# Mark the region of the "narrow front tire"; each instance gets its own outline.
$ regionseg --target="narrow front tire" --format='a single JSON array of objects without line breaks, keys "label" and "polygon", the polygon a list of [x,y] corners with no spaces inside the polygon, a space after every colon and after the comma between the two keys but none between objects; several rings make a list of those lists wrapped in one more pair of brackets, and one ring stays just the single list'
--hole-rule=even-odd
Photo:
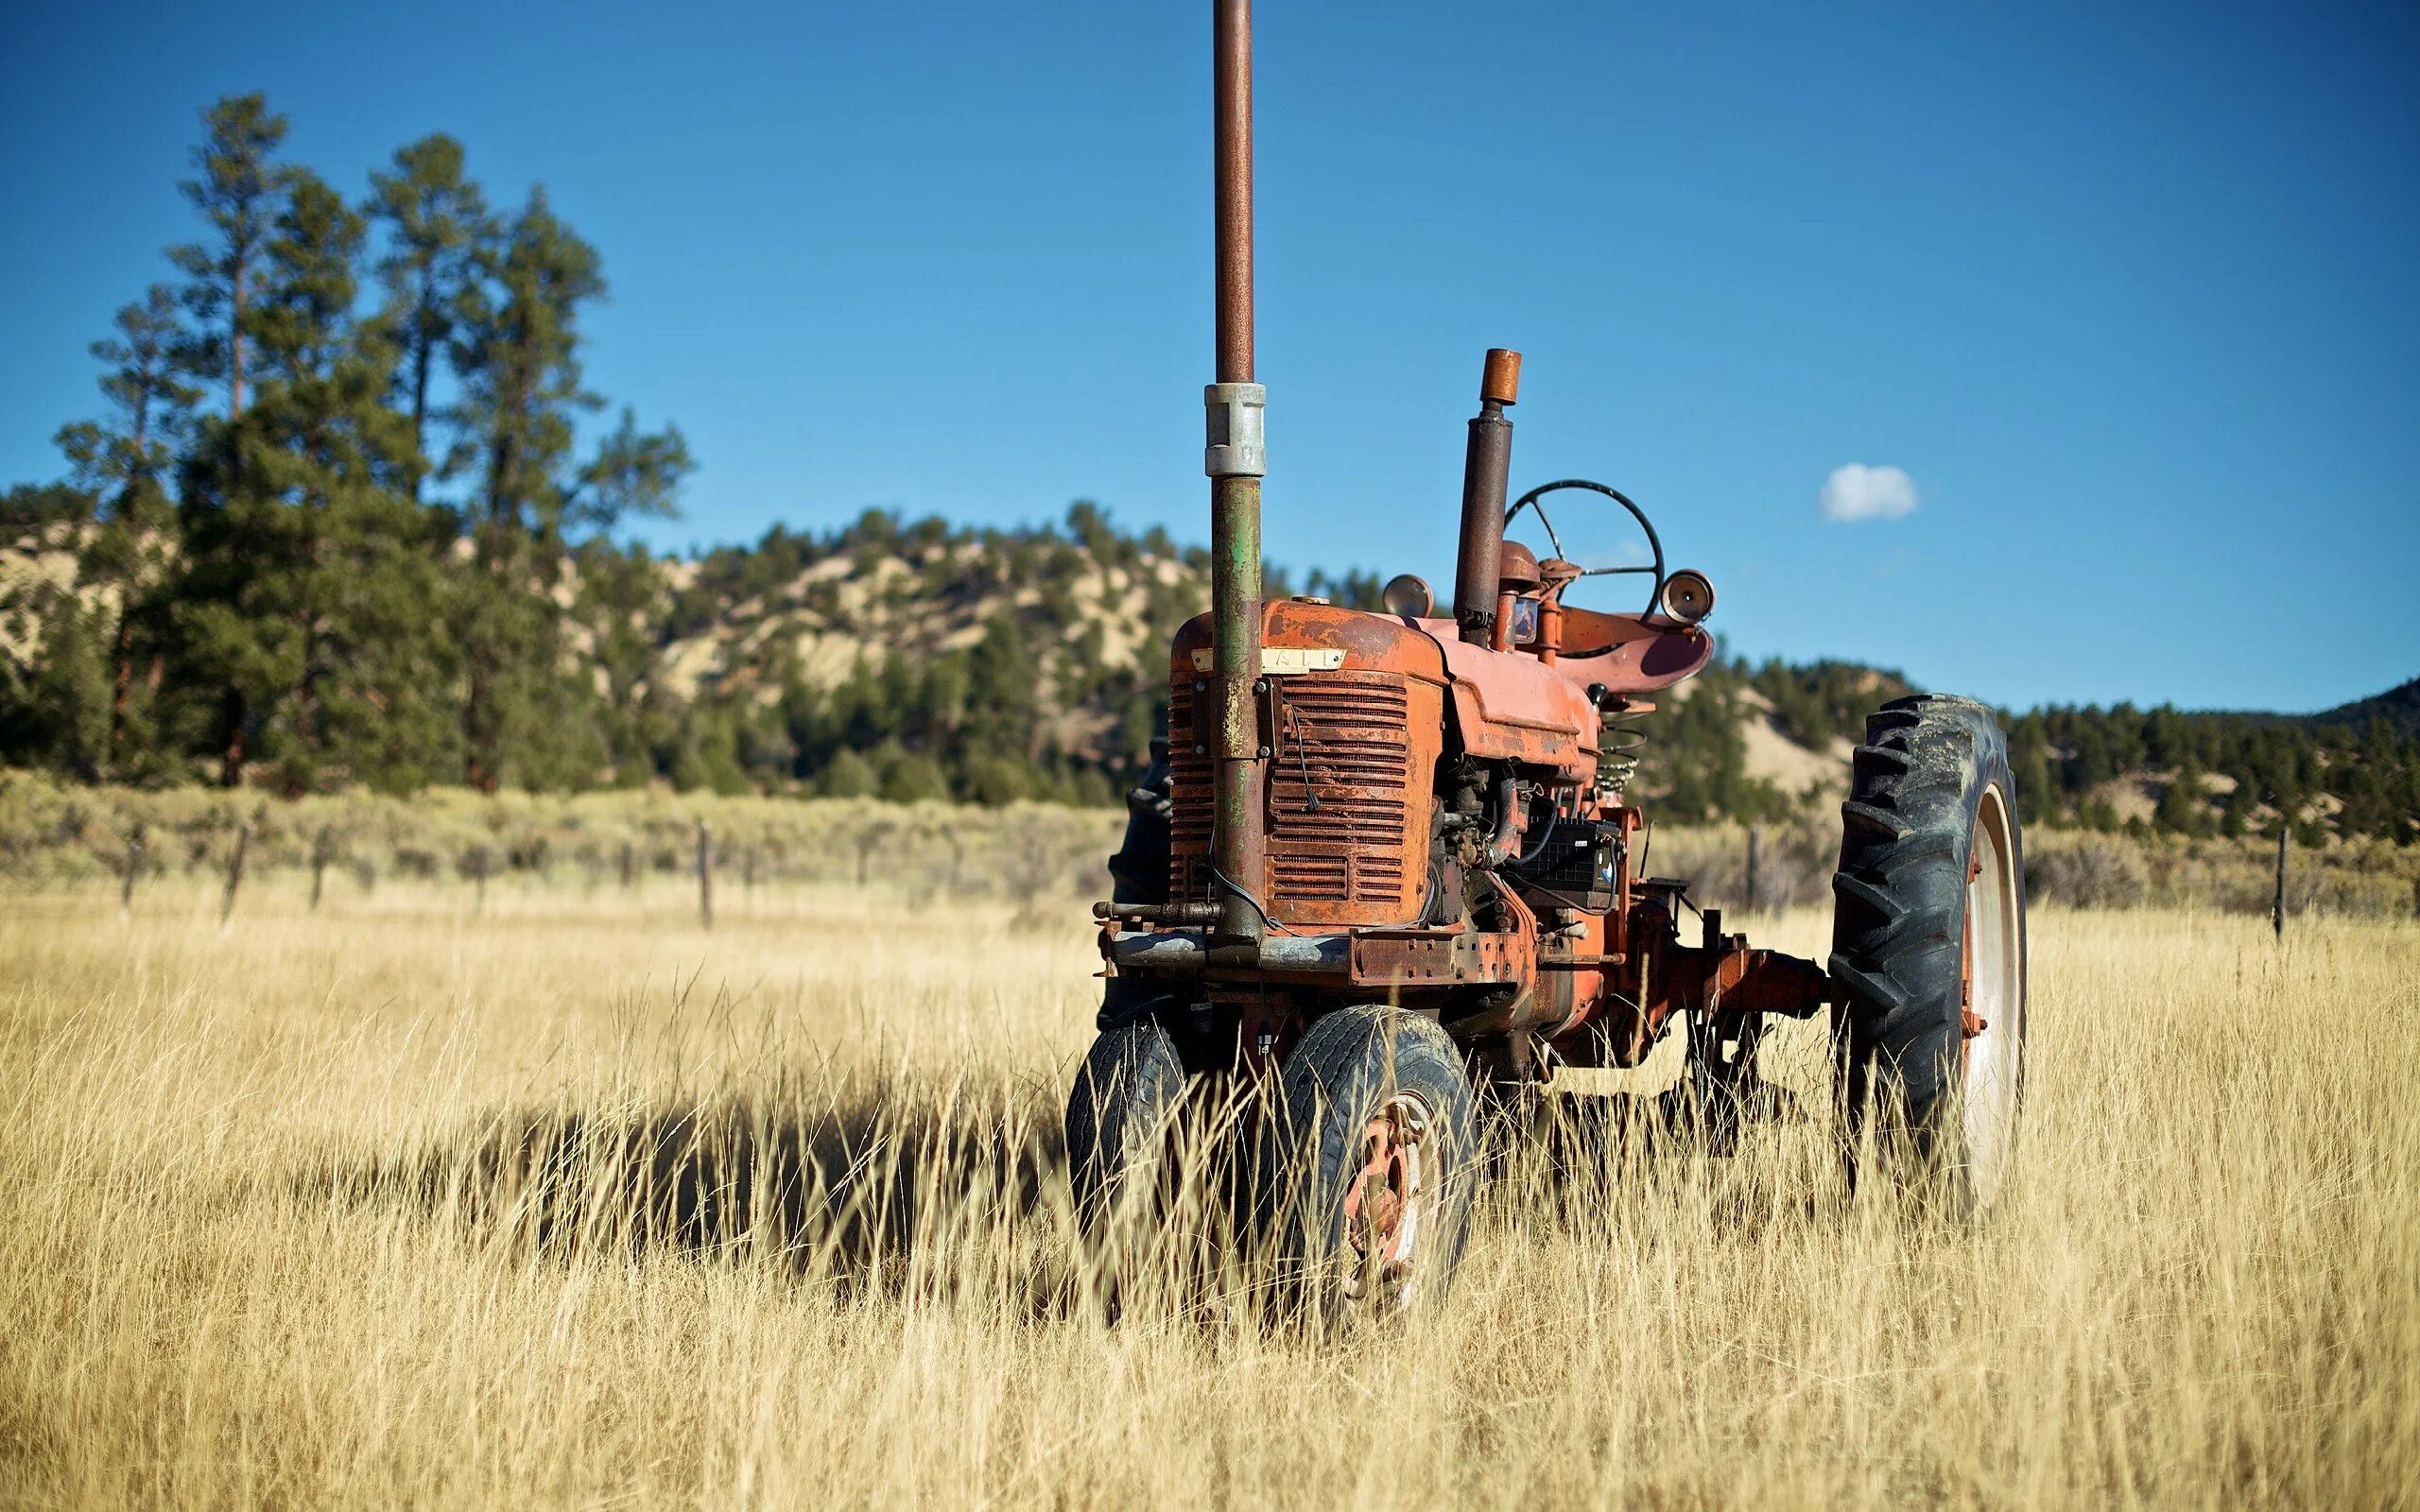
[{"label": "narrow front tire", "polygon": [[1262,1166],[1285,1294],[1309,1319],[1323,1323],[1394,1315],[1441,1292],[1459,1263],[1466,1238],[1477,1170],[1478,1119],[1470,1078],[1457,1046],[1433,1020],[1387,1006],[1339,1009],[1317,1020],[1284,1059],[1280,1104],[1271,1120],[1273,1151]]}]

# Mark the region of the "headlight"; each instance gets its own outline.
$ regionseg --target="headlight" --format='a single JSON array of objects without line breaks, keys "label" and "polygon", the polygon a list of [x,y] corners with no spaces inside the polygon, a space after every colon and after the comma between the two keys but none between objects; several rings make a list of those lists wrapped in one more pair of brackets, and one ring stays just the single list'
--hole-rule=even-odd
[{"label": "headlight", "polygon": [[1392,578],[1382,589],[1382,602],[1389,613],[1407,618],[1426,618],[1433,611],[1433,593],[1429,585],[1417,575],[1404,574]]},{"label": "headlight", "polygon": [[1696,625],[1711,612],[1715,600],[1713,585],[1703,574],[1690,569],[1681,569],[1668,576],[1660,595],[1660,608],[1668,617],[1687,625]]}]

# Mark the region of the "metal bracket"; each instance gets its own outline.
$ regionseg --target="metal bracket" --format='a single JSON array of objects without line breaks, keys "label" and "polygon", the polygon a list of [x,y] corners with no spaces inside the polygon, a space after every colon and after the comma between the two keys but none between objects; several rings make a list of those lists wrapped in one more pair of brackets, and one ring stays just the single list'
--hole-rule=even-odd
[{"label": "metal bracket", "polygon": [[1205,386],[1205,474],[1211,477],[1264,477],[1266,463],[1263,423],[1266,388],[1257,383],[1224,383]]}]

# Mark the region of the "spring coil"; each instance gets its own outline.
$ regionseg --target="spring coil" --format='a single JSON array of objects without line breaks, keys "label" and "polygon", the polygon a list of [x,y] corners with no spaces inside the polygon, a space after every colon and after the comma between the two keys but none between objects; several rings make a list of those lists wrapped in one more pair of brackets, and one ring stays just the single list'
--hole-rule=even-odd
[{"label": "spring coil", "polygon": [[1651,710],[1608,710],[1601,713],[1597,783],[1618,802],[1640,764],[1640,754],[1648,741],[1648,732],[1637,724]]}]

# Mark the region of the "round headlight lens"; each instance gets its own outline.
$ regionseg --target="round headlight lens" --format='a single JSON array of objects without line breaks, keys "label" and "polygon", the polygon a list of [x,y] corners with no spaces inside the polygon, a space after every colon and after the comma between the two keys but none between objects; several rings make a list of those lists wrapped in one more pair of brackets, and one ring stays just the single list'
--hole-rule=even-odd
[{"label": "round headlight lens", "polygon": [[1715,594],[1713,586],[1705,575],[1691,569],[1683,569],[1673,573],[1667,578],[1660,596],[1660,607],[1667,615],[1685,624],[1695,625],[1706,617],[1714,608]]}]

